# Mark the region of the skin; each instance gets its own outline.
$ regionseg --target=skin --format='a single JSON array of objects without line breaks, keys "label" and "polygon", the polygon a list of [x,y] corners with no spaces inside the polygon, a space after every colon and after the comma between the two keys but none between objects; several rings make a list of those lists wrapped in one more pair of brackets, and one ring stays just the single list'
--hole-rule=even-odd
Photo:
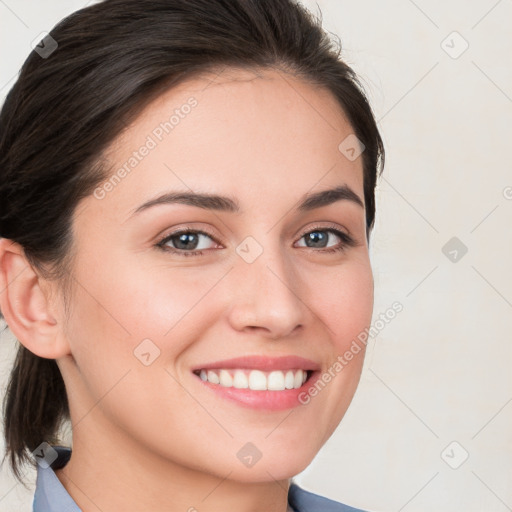
[{"label": "skin", "polygon": [[[364,201],[362,157],[350,162],[337,147],[353,130],[331,93],[279,71],[225,70],[219,75],[205,75],[183,83],[155,99],[103,155],[118,170],[161,122],[193,96],[199,104],[102,200],[89,196],[80,202],[73,217],[74,250],[71,310],[66,313],[58,283],[45,281],[27,262],[19,245],[0,240],[1,287],[0,306],[15,337],[36,355],[56,359],[68,391],[73,429],[73,452],[69,464],[55,473],[82,511],[188,511],[215,512],[224,510],[286,512],[289,479],[306,468],[339,424],[357,388],[363,362],[364,349],[308,404],[283,411],[256,411],[212,394],[190,370],[200,364],[245,355],[297,355],[317,361],[325,371],[371,321],[373,306],[373,280],[368,251],[365,210],[347,199],[309,212],[295,211],[295,204],[304,194],[346,184]],[[171,190],[217,193],[238,199],[242,213],[214,211],[181,204],[158,205],[130,217],[131,212],[145,201]],[[167,234],[192,224],[195,229],[209,230],[215,238],[201,237],[203,255],[186,257],[163,251],[154,245]],[[334,253],[322,252],[322,245],[307,247],[305,234],[332,226],[351,235],[358,244]],[[147,337],[160,349],[160,356],[147,367],[133,354],[136,347]],[[235,250],[247,236],[252,236],[264,251],[253,263],[247,263]],[[236,453],[249,441],[263,454],[251,469],[240,462]],[[331,233],[325,246],[336,247],[343,241]]]}]

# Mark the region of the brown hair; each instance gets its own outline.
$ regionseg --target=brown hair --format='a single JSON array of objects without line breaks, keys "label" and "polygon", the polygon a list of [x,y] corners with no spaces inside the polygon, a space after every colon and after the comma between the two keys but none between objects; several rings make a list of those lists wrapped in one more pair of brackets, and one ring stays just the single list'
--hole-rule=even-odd
[{"label": "brown hair", "polygon": [[[294,0],[106,0],[71,14],[56,25],[42,45],[30,53],[0,112],[0,236],[20,244],[33,268],[46,278],[58,280],[65,295],[70,283],[72,256],[72,216],[77,203],[106,178],[108,170],[102,167],[101,154],[130,121],[158,94],[200,72],[228,67],[283,69],[308,82],[329,90],[336,98],[365,149],[362,155],[368,239],[374,223],[376,180],[384,165],[384,147],[369,103],[354,71],[340,59],[341,45],[334,42],[321,27],[321,21]],[[3,405],[6,452],[15,475],[20,480],[20,463],[35,463],[31,453],[44,441],[56,445],[59,426],[70,418],[64,382],[55,360],[38,357],[20,344],[9,380]]]}]

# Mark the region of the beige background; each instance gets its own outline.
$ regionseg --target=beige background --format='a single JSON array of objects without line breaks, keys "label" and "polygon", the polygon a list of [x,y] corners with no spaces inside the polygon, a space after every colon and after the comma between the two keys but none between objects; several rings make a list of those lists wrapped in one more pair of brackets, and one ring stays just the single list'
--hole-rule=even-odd
[{"label": "beige background", "polygon": [[[512,34],[510,27],[512,4],[509,0],[435,1],[303,0],[314,12],[321,6],[326,29],[340,36],[346,60],[360,73],[374,107],[386,145],[388,162],[377,192],[377,222],[370,246],[376,286],[375,319],[398,300],[404,308],[370,343],[360,388],[343,422],[313,462],[296,480],[307,489],[370,511],[504,512],[512,509],[512,269],[512,169],[509,158],[512,114]],[[87,3],[74,0],[0,0],[0,103],[4,98],[30,48],[30,43],[64,16]],[[0,510],[29,511],[33,494],[17,484],[5,469],[0,474]],[[14,342],[4,333],[0,345],[0,384],[4,389]]]}]

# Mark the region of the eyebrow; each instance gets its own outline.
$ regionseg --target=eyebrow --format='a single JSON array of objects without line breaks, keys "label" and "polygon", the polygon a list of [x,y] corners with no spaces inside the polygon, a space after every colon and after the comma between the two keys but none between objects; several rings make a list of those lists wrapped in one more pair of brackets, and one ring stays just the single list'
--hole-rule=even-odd
[{"label": "eyebrow", "polygon": [[[240,213],[240,206],[238,202],[235,198],[213,194],[192,192],[168,192],[142,204],[134,210],[130,217],[140,212],[157,205],[178,203],[198,207],[203,209],[235,213]],[[333,188],[318,192],[306,194],[302,197],[296,209],[301,212],[306,212],[332,204],[336,202],[344,200],[352,202],[358,205],[364,209],[364,204],[360,197],[347,185],[343,185]]]}]

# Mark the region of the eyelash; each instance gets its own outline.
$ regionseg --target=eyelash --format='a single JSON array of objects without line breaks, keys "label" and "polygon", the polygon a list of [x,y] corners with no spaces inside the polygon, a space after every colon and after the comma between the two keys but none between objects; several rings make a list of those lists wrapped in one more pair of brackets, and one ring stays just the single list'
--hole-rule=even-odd
[{"label": "eyelash", "polygon": [[[201,234],[209,237],[217,243],[218,243],[213,235],[204,231],[191,228],[185,228],[167,235],[155,244],[155,246],[164,251],[186,257],[203,255],[204,250],[188,251],[172,248],[165,245],[176,236],[190,233],[195,234]],[[328,232],[333,233],[341,239],[340,245],[334,248],[318,249],[317,252],[330,253],[335,253],[344,251],[348,248],[358,246],[357,242],[349,235],[333,227],[318,226],[304,233],[300,238],[314,232]],[[309,249],[315,250],[315,248],[309,247]]]}]

